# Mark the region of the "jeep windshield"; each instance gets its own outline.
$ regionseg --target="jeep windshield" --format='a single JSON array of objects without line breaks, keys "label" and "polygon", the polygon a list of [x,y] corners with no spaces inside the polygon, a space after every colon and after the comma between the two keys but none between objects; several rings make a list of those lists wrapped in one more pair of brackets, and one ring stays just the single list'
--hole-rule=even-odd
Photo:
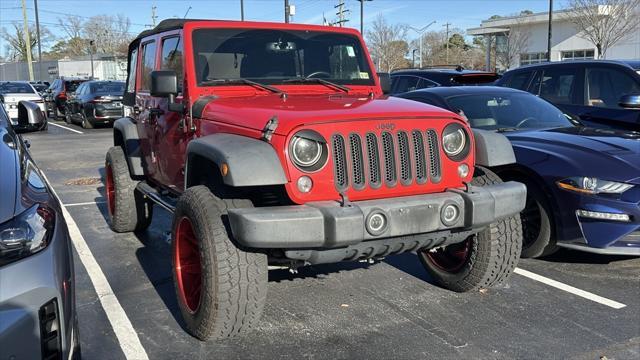
[{"label": "jeep windshield", "polygon": [[[375,81],[358,37],[345,34],[326,32],[293,30],[253,29],[198,29],[193,32],[193,46],[197,81],[199,86],[209,86],[224,85],[224,81],[214,81],[221,80],[247,79],[261,84],[280,85],[286,84],[337,85],[360,85],[373,86]],[[326,81],[306,81],[309,79],[321,79]]]}]

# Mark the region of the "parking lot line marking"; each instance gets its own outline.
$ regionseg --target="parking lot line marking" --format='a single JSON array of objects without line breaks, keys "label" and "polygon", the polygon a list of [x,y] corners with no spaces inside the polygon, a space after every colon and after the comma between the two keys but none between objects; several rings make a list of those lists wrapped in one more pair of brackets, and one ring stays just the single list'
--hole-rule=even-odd
[{"label": "parking lot line marking", "polygon": [[49,185],[53,194],[58,200],[62,208],[63,216],[66,221],[69,235],[79,257],[85,268],[94,287],[95,291],[116,336],[126,359],[131,360],[149,360],[148,356],[134,328],[114,293],[107,279],[93,255],[89,247],[81,233],[79,228],[45,175],[43,174],[44,179]]},{"label": "parking lot line marking", "polygon": [[626,305],[580,289],[571,286],[557,281],[531,272],[517,267],[513,272],[520,275],[543,283],[550,286],[573,294],[615,309],[620,309],[626,307]]},{"label": "parking lot line marking", "polygon": [[53,122],[48,122],[48,124],[56,126],[67,130],[75,133],[82,134],[83,134],[83,132],[73,129],[70,128],[62,125],[57,124]]},{"label": "parking lot line marking", "polygon": [[68,204],[64,204],[64,207],[71,207],[77,206],[94,205],[107,203],[104,201],[93,201],[91,202],[74,203]]}]

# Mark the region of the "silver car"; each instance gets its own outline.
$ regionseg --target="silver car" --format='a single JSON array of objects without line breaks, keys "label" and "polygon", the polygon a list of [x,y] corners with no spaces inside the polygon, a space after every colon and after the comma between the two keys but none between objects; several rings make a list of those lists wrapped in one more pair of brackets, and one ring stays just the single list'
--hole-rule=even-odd
[{"label": "silver car", "polygon": [[[28,145],[15,132],[10,124],[8,114],[0,107],[0,202],[0,359],[79,359],[80,353],[75,306],[75,291],[72,248],[70,238],[60,204],[42,173],[35,165],[27,150]],[[32,119],[18,119],[22,124],[39,123],[43,120],[34,118],[42,115],[35,104],[27,102],[26,110],[21,112],[21,117],[27,116]]]},{"label": "silver car", "polygon": [[31,126],[22,127],[17,123],[18,115],[18,106],[20,101],[30,101],[36,103],[42,112],[46,115],[46,109],[44,101],[33,85],[25,81],[7,81],[3,82],[0,82],[0,99],[9,117],[12,124],[16,129],[23,130],[46,130],[47,126],[46,121],[41,128],[35,128]]}]

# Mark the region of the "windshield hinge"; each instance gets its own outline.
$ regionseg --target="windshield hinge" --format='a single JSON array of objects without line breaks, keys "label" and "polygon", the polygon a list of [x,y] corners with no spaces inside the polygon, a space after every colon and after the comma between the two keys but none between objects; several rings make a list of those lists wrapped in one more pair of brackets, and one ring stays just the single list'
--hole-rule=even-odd
[{"label": "windshield hinge", "polygon": [[265,125],[265,126],[262,131],[262,140],[267,141],[265,142],[270,142],[273,134],[277,128],[278,124],[278,120],[276,115],[269,119]]}]

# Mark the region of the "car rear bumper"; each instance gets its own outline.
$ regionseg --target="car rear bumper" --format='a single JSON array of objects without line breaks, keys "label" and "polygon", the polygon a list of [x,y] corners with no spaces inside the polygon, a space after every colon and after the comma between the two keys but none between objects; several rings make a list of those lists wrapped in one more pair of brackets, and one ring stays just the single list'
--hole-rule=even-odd
[{"label": "car rear bumper", "polygon": [[[526,196],[526,187],[516,181],[482,187],[469,187],[468,191],[452,190],[443,193],[353,202],[343,204],[333,201],[313,202],[302,205],[240,209],[229,210],[229,219],[234,238],[242,245],[252,248],[271,248],[294,249],[317,248],[336,248],[355,245],[367,241],[373,241],[422,234],[438,233],[445,234],[455,231],[478,230],[497,220],[517,214],[524,208]],[[444,213],[451,206],[457,207],[458,217],[452,221],[447,221]],[[386,224],[381,230],[380,223]]]}]

